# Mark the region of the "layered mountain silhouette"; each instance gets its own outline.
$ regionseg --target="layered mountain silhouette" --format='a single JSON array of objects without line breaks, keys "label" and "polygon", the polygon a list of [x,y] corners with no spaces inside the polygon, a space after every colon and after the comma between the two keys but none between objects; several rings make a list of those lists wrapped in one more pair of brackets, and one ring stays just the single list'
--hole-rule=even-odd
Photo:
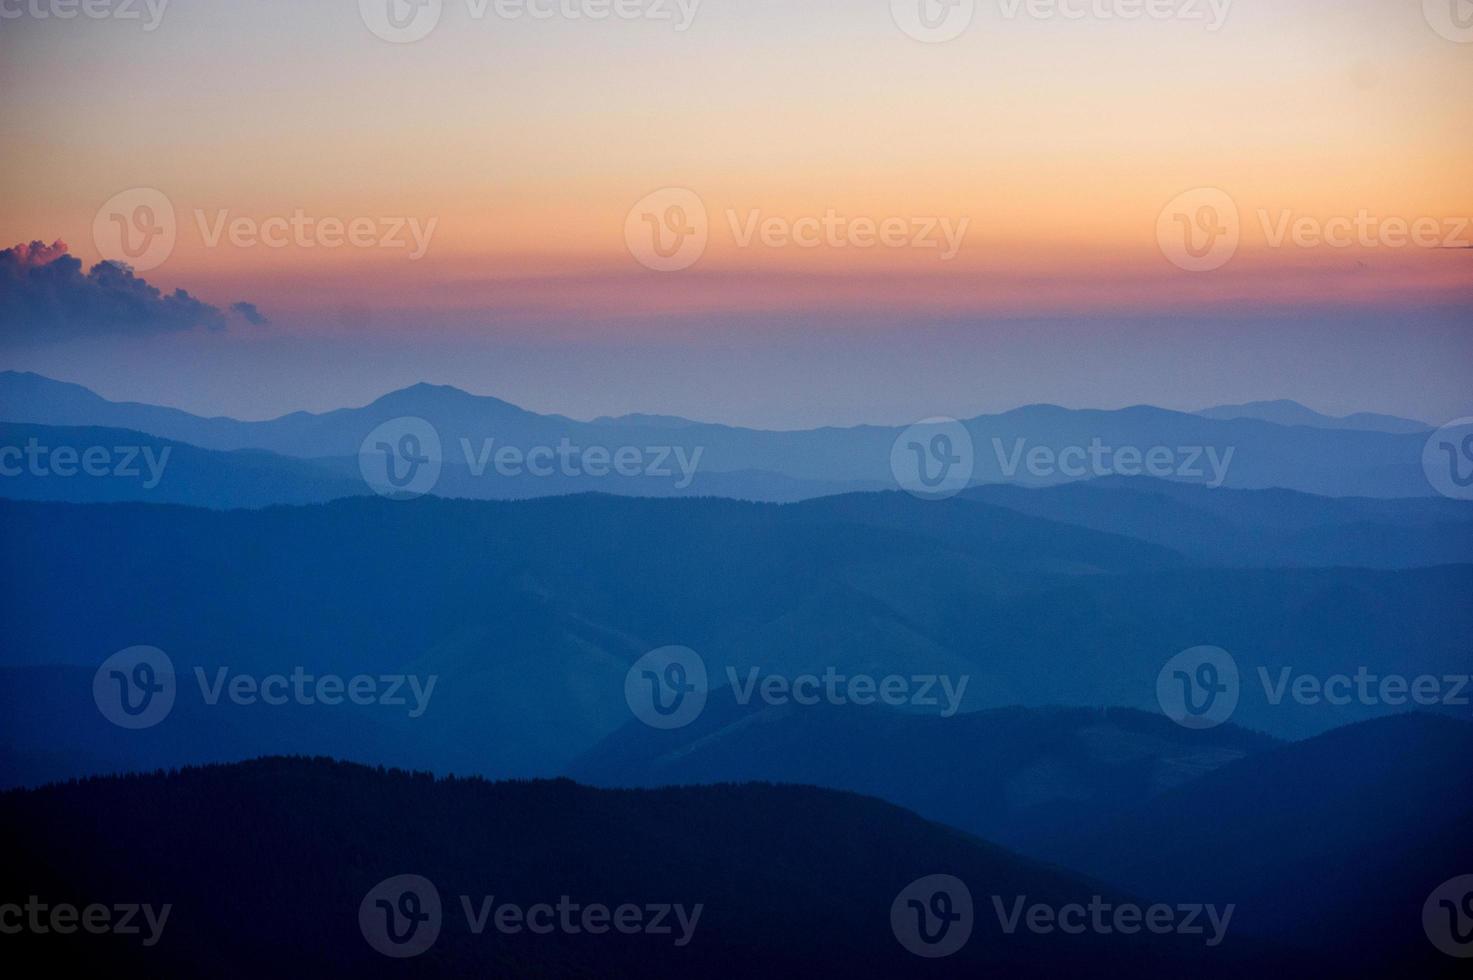
[{"label": "layered mountain silhouette", "polygon": [[[975,485],[941,502],[894,491],[889,457],[901,427],[765,432],[644,414],[581,422],[442,387],[418,384],[361,408],[250,423],[105,400],[81,387],[12,372],[0,375],[0,618],[0,787],[41,787],[0,793],[0,832],[22,842],[0,899],[172,903],[167,943],[27,933],[18,943],[55,964],[144,975],[258,976],[284,961],[309,975],[721,976],[725,975],[1235,977],[1263,968],[1291,975],[1449,975],[1452,963],[1422,934],[1421,905],[1440,883],[1473,871],[1468,636],[1473,634],[1473,504],[1431,495],[1420,468],[1425,426],[1383,417],[1328,418],[1291,404],[1237,406],[1191,415],[1144,407],[1097,413],[1038,406],[965,422],[977,454]],[[563,894],[584,902],[702,905],[695,941],[679,945],[649,935],[475,934],[459,902],[556,903]],[[1234,906],[1228,940],[1001,928],[1003,906],[1017,899],[1046,905],[1098,901]],[[1232,451],[1221,481],[1110,475],[1084,480],[999,470],[1024,452],[1092,444]],[[669,449],[701,462],[689,479],[476,473],[494,446]],[[975,900],[975,938],[958,954],[934,961],[908,953],[891,924],[892,907],[909,883],[940,873],[966,880]],[[371,888],[406,873],[433,879],[445,901],[442,934],[423,955],[403,962],[376,953],[358,915]],[[377,425],[409,416],[431,424],[445,452],[431,495],[407,501],[377,497],[360,472],[359,448]],[[114,724],[95,690],[105,658],[139,644],[162,650],[175,699],[166,717],[136,731]],[[626,688],[642,655],[669,644],[691,648],[708,678],[698,714],[671,731],[650,727]],[[1174,655],[1200,645],[1226,650],[1234,705],[1226,724],[1198,731],[1168,720],[1160,684]],[[394,687],[399,700],[330,703],[234,698],[232,682],[302,675]],[[890,706],[784,697],[806,675],[925,687],[933,696]],[[1381,697],[1383,677],[1449,696],[1419,703]],[[1362,678],[1377,697],[1326,698],[1327,682],[1354,691]]]},{"label": "layered mountain silhouette", "polygon": [[260,450],[216,451],[136,431],[88,426],[76,427],[0,422],[0,446],[12,447],[24,454],[3,461],[8,471],[0,474],[0,496],[25,500],[51,500],[83,503],[137,501],[227,508],[254,508],[280,504],[316,503],[370,492],[358,474],[337,461],[304,460]]},{"label": "layered mountain silhouette", "polygon": [[[1291,739],[1403,709],[1380,701],[1304,701],[1284,693],[1301,675],[1466,676],[1473,565],[1388,570],[1345,568],[1211,567],[1152,543],[1025,515],[965,497],[934,503],[892,493],[850,495],[782,506],[722,500],[655,500],[592,495],[513,502],[353,499],[312,506],[223,511],[155,505],[0,501],[8,547],[0,555],[0,607],[10,635],[0,667],[37,669],[32,681],[5,686],[4,738],[27,782],[94,771],[236,759],[273,752],[312,753],[497,777],[554,776],[631,720],[624,675],[643,653],[670,644],[689,646],[705,660],[715,703],[752,670],[792,678],[805,672],[967,678],[959,713],[1014,706],[1124,707],[1160,713],[1156,682],[1168,659],[1188,647],[1215,644],[1235,657],[1242,687],[1233,723]],[[399,708],[341,706],[312,712],[205,704],[203,692],[221,673],[260,676],[298,668],[313,674],[435,676],[439,684],[421,718]],[[171,658],[181,681],[175,713],[158,727],[110,739],[85,677],[113,652],[138,645],[157,646]],[[1431,708],[1467,717],[1466,704]]]},{"label": "layered mountain silhouette", "polygon": [[[583,421],[529,412],[502,400],[424,383],[385,395],[367,406],[316,414],[300,412],[263,422],[198,417],[175,409],[107,401],[85,388],[24,373],[0,373],[0,419],[16,423],[129,429],[214,451],[261,450],[307,459],[332,460],[340,472],[351,473],[365,439],[382,424],[405,418],[423,419],[435,429],[447,467],[439,492],[445,495],[506,498],[569,492],[573,488],[658,496],[689,493],[785,500],[894,485],[890,452],[906,427],[865,426],[797,431],[765,431],[655,416],[630,416]],[[1071,482],[1083,476],[1148,474],[1211,486],[1291,489],[1337,496],[1403,497],[1433,495],[1420,465],[1427,432],[1373,422],[1370,428],[1311,426],[1252,417],[1214,418],[1143,406],[1114,411],[1072,410],[1042,404],[964,421],[972,443],[973,482],[1034,486]],[[577,451],[626,447],[671,450],[695,462],[690,481],[668,466],[668,474],[536,478],[483,466],[499,446],[524,451],[563,445]],[[1144,470],[1146,455],[1158,448],[1170,454],[1159,473]],[[1063,469],[1056,462],[1062,453],[1100,448],[1092,463],[1069,456]],[[1044,452],[1043,462],[1031,462],[1034,451]]]},{"label": "layered mountain silhouette", "polygon": [[[249,978],[288,970],[301,976],[731,976],[776,975],[1053,977],[1082,972],[1101,977],[1237,977],[1252,964],[1308,969],[1311,956],[1227,930],[1209,947],[1204,934],[1065,934],[1003,927],[993,899],[1008,913],[1018,898],[1052,907],[1136,901],[1103,884],[1037,863],[879,801],[821,789],[753,785],[624,792],[592,790],[567,782],[501,783],[455,780],[308,759],[266,759],[233,766],[95,780],[0,795],[0,833],[29,843],[10,859],[0,902],[144,903],[171,907],[154,944],[145,948],[141,936],[25,933],[6,942],[61,969],[106,963],[114,973]],[[970,941],[947,959],[924,960],[903,948],[892,925],[892,906],[911,883],[939,873],[967,884],[973,910]],[[482,909],[560,903],[681,907],[688,927],[673,912],[662,919],[667,932],[503,931]],[[380,956],[367,938],[378,926],[370,894],[385,880],[415,875],[432,886],[439,902],[409,906],[433,940],[412,960]]]},{"label": "layered mountain silhouette", "polygon": [[585,784],[618,787],[644,787],[762,781],[834,787],[879,797],[992,841],[1027,852],[1074,837],[1158,795],[1227,764],[1277,746],[1277,740],[1230,726],[1205,732],[1190,732],[1162,716],[1127,710],[1009,708],[941,718],[880,707],[741,704],[723,696],[687,727],[663,732],[635,722],[610,736],[570,767],[568,775]]}]

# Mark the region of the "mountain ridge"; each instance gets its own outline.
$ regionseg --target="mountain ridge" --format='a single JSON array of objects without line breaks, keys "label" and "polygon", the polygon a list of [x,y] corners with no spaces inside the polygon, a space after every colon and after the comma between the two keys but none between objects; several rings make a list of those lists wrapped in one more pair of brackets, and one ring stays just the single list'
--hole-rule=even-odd
[{"label": "mountain ridge", "polygon": [[[583,421],[531,412],[491,396],[473,395],[453,387],[421,384],[388,393],[365,406],[316,414],[299,412],[260,422],[200,418],[177,409],[110,402],[79,386],[11,372],[0,374],[0,414],[13,422],[58,425],[91,425],[133,429],[211,449],[261,449],[304,458],[355,457],[370,434],[386,423],[417,417],[432,425],[447,461],[466,448],[484,447],[488,440],[525,451],[569,444],[580,458],[585,447],[625,447],[657,456],[660,449],[681,449],[701,475],[753,471],[825,485],[896,483],[891,454],[905,427],[868,425],[785,431],[754,429],[649,416]],[[1422,470],[1423,434],[1284,426],[1256,419],[1220,420],[1149,406],[1112,410],[1077,410],[1035,405],[959,421],[973,444],[971,483],[1014,482],[1020,485],[1052,485],[1080,478],[1056,465],[1060,452],[1099,445],[1124,472],[1127,449],[1142,455],[1158,447],[1170,453],[1173,479],[1249,488],[1278,486],[1334,496],[1430,496],[1433,492]],[[1031,449],[1047,450],[1056,461],[1040,468],[1032,461]]]}]

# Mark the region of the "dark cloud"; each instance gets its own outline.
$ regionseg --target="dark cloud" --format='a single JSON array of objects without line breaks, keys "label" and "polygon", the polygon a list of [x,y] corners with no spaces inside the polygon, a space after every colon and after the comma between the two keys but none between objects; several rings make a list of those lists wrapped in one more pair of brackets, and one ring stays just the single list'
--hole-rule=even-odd
[{"label": "dark cloud", "polygon": [[[224,312],[180,289],[167,294],[133,273],[125,264],[103,261],[84,272],[81,261],[68,253],[68,246],[60,240],[48,245],[38,241],[0,250],[0,341],[62,339],[86,336],[142,334],[223,328],[227,322]],[[237,311],[252,323],[266,321],[252,304],[237,304]]]},{"label": "dark cloud", "polygon": [[261,314],[255,304],[243,301],[232,304],[230,310],[251,324],[257,326],[269,325],[270,321],[265,315]]}]

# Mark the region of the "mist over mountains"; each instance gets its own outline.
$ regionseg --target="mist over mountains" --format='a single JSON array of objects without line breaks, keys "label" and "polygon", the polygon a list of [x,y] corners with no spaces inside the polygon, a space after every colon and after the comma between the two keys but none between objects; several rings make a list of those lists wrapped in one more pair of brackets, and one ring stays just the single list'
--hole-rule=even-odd
[{"label": "mist over mountains", "polygon": [[[1473,862],[1460,830],[1473,815],[1465,763],[1473,734],[1467,640],[1473,629],[1473,503],[1435,494],[1421,465],[1429,433],[1403,420],[1313,418],[1281,405],[1187,414],[1147,408],[1098,413],[1037,406],[935,429],[867,427],[772,433],[648,415],[576,421],[441,387],[416,385],[361,408],[250,423],[104,400],[80,387],[11,372],[0,376],[0,579],[8,642],[0,650],[0,830],[47,846],[15,865],[16,903],[33,894],[126,902],[167,894],[177,916],[158,952],[103,936],[63,947],[31,934],[27,946],[75,964],[246,977],[267,966],[232,930],[249,907],[273,900],[286,916],[275,945],[323,975],[379,975],[391,967],[353,911],[384,883],[421,875],[442,889],[441,933],[408,971],[663,976],[736,972],[957,975],[1238,976],[1253,968],[1372,977],[1409,966],[1431,977],[1448,970],[1413,913],[1425,896]],[[559,933],[550,940],[474,931],[476,901],[554,902],[561,895],[702,903],[703,915],[690,947]],[[1047,904],[1233,909],[1219,939],[1004,928],[1013,898]],[[969,884],[974,939],[935,961],[912,955],[892,904],[940,872]],[[941,495],[907,484],[894,454],[914,446],[947,460],[969,438],[975,471]],[[394,494],[370,477],[377,453],[428,466],[428,438],[441,443],[434,482]],[[1165,450],[1175,466],[1192,450],[1202,475],[1125,473],[1103,447]],[[700,694],[695,714],[668,728],[637,696],[664,683]],[[305,887],[251,849],[257,845],[319,870]],[[1111,465],[1078,480],[1060,470],[1070,451]],[[539,446],[572,462],[546,475],[526,466]],[[118,834],[147,842],[121,862],[102,858]],[[231,846],[220,825],[250,825],[252,845]],[[499,473],[496,452],[520,452],[521,472]],[[167,707],[141,722],[154,694],[167,689]],[[679,674],[648,659],[678,649]]]},{"label": "mist over mountains", "polygon": [[[584,421],[529,412],[501,400],[425,383],[388,394],[368,405],[318,414],[299,412],[261,423],[195,416],[175,409],[105,400],[84,388],[25,373],[0,373],[0,420],[44,426],[127,429],[213,451],[261,450],[318,464],[293,479],[308,482],[322,469],[351,478],[366,439],[380,427],[402,419],[425,420],[437,435],[444,472],[435,491],[444,495],[507,499],[582,489],[656,496],[702,494],[791,501],[849,490],[893,488],[892,449],[907,427],[864,426],[796,431],[763,431],[663,417],[631,416]],[[962,422],[971,443],[971,482],[1041,486],[1109,476],[1148,476],[1215,487],[1282,488],[1335,496],[1399,497],[1432,495],[1421,465],[1427,431],[1371,417],[1364,427],[1302,411],[1215,410],[1195,415],[1144,406],[1113,411],[1076,410],[1040,405]],[[496,451],[509,446],[521,454],[560,447],[577,460],[591,447],[639,449],[644,465],[600,477],[581,465],[570,479],[564,467],[543,477],[494,465]]]}]

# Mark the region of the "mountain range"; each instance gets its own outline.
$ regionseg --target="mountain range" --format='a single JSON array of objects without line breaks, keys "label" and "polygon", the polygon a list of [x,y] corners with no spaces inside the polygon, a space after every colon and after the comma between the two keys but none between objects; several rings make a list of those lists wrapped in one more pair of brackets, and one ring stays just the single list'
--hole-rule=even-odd
[{"label": "mountain range", "polygon": [[1230,725],[1205,732],[1191,732],[1160,715],[1125,709],[1003,708],[943,718],[879,707],[740,704],[721,698],[691,725],[667,732],[634,722],[619,729],[573,763],[566,774],[584,784],[611,788],[758,782],[822,785],[879,797],[996,843],[1026,852],[1080,835],[1086,828],[1103,829],[1116,815],[1227,764],[1278,747],[1279,740]]},{"label": "mountain range", "polygon": [[1436,427],[1416,420],[1381,414],[1361,412],[1342,417],[1336,417],[1317,412],[1294,401],[1285,399],[1218,406],[1195,413],[1207,418],[1222,419],[1256,419],[1281,425],[1336,429],[1351,429],[1399,433],[1426,433]]},{"label": "mountain range", "polygon": [[[418,385],[359,408],[252,423],[105,400],[77,385],[0,373],[0,620],[0,834],[15,842],[0,900],[170,904],[169,942],[146,946],[119,936],[6,935],[7,945],[65,968],[144,975],[686,976],[711,975],[1239,977],[1251,972],[1358,977],[1458,975],[1423,932],[1421,905],[1439,884],[1471,871],[1472,756],[1473,503],[1432,495],[1420,468],[1425,426],[1386,417],[1329,418],[1288,403],[1226,407],[1192,415],[1147,407],[1094,413],[1040,405],[960,423],[978,451],[973,484],[940,501],[898,491],[889,456],[903,427],[767,432],[644,414],[580,422],[441,387]],[[994,438],[1000,445],[1213,447],[1233,462],[1221,481],[1107,474],[1080,480],[989,473]],[[475,932],[475,908],[560,900],[701,906],[687,944],[649,936]],[[1232,908],[1223,939],[1003,928],[1002,902],[1096,903]],[[689,483],[643,475],[478,476],[457,447],[493,445],[664,448],[701,462]],[[360,470],[365,435],[401,416],[429,424],[446,453],[429,495],[405,500],[376,495]],[[372,895],[408,874],[435,882],[444,912],[433,948],[408,961],[374,953]],[[945,959],[910,955],[899,922],[926,906],[903,897],[938,874],[967,883],[976,913],[972,940]],[[157,649],[172,696],[167,713],[135,728],[109,711],[104,660],[140,645]],[[652,651],[671,649],[705,678],[693,715],[666,727],[637,704]],[[1208,647],[1230,709],[1207,727],[1168,717],[1177,654]],[[400,693],[364,701],[250,696],[294,677]],[[851,681],[933,693],[880,704],[861,701]],[[1450,695],[1437,703],[1387,699],[1382,678]],[[832,678],[844,695],[801,699]]]},{"label": "mountain range", "polygon": [[[502,499],[590,490],[654,496],[715,495],[781,501],[896,485],[890,455],[906,426],[863,426],[792,431],[757,430],[660,416],[603,417],[590,422],[526,411],[505,401],[424,383],[385,395],[368,405],[318,414],[298,412],[265,422],[199,417],[173,408],[107,401],[86,388],[26,373],[0,372],[0,420],[39,426],[125,429],[213,451],[257,450],[310,461],[350,479],[365,440],[381,426],[401,419],[421,419],[434,428],[445,471],[435,491],[443,495]],[[970,443],[971,482],[1043,486],[1103,475],[1153,475],[1212,487],[1283,488],[1336,496],[1399,497],[1432,495],[1420,462],[1427,431],[1372,418],[1360,429],[1353,418],[1340,425],[1306,424],[1299,412],[1189,414],[1145,406],[1103,412],[1037,405],[961,421]],[[490,465],[497,448],[509,447],[523,454],[564,444],[580,462],[588,449],[628,447],[659,456],[666,464],[618,475],[564,474],[541,477]],[[1147,470],[1144,460],[1156,449],[1168,453]],[[677,457],[691,462],[689,474],[668,464]]]},{"label": "mountain range", "polygon": [[[346,758],[497,777],[554,776],[632,719],[623,686],[630,666],[647,651],[675,643],[696,650],[708,667],[713,707],[753,670],[790,677],[832,669],[847,675],[968,678],[959,712],[1012,707],[1132,708],[1160,714],[1156,680],[1170,657],[1191,647],[1217,645],[1235,657],[1242,691],[1233,722],[1281,738],[1297,738],[1402,710],[1396,704],[1271,696],[1284,676],[1466,676],[1473,564],[1422,563],[1388,568],[1305,567],[1266,548],[1238,567],[1219,567],[1149,541],[1019,513],[966,496],[939,502],[892,493],[843,495],[781,506],[718,499],[658,500],[592,495],[510,502],[352,498],[319,505],[224,511],[161,505],[0,501],[8,547],[0,556],[0,613],[7,624],[0,724],[11,785],[100,771],[240,759],[262,754],[331,752]],[[289,672],[299,667],[313,674],[435,676],[439,683],[422,718],[378,707],[309,711],[203,703],[196,674]],[[138,644],[163,649],[182,676],[179,703],[163,725],[111,739],[85,676],[111,654]],[[1466,704],[1437,709],[1466,717]]]}]

